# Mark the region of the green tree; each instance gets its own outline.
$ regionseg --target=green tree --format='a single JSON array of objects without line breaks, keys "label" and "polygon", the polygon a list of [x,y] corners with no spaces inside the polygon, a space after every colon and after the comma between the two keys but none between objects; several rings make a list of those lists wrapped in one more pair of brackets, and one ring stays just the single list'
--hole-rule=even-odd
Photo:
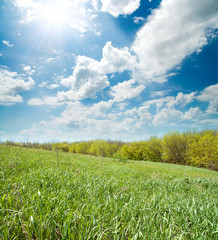
[{"label": "green tree", "polygon": [[162,162],[163,148],[162,144],[162,140],[157,138],[158,137],[151,137],[147,142],[146,156],[147,160],[157,162]]},{"label": "green tree", "polygon": [[133,142],[128,144],[124,144],[121,148],[120,151],[121,154],[127,158],[133,160],[146,160],[147,143],[142,141],[140,142]]},{"label": "green tree", "polygon": [[87,142],[81,142],[77,144],[75,148],[75,152],[78,153],[83,154],[87,154],[89,152],[90,144]]},{"label": "green tree", "polygon": [[167,162],[174,163],[182,164],[186,164],[187,160],[187,154],[186,154],[188,146],[188,136],[185,134],[184,133],[182,134],[176,131],[174,131],[165,135],[163,138],[162,144],[163,148],[163,160]]},{"label": "green tree", "polygon": [[189,163],[192,165],[200,167],[206,167],[211,169],[218,170],[218,136],[217,131],[209,130],[205,131],[201,132],[203,133],[196,133],[192,135],[191,135],[188,149],[187,150],[187,154],[189,158]]}]

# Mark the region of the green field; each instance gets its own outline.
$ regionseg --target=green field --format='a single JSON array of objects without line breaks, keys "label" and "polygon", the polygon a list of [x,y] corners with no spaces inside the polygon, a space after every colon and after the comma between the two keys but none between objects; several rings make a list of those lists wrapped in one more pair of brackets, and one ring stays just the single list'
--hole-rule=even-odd
[{"label": "green field", "polygon": [[97,157],[65,153],[59,153],[59,167],[57,163],[56,153],[48,151],[22,148],[0,145],[0,239],[139,239],[208,239],[218,239],[218,216],[217,212],[218,186],[218,173],[214,171],[170,164],[134,161],[129,161],[125,163],[115,162],[111,159],[104,158],[103,162]]}]

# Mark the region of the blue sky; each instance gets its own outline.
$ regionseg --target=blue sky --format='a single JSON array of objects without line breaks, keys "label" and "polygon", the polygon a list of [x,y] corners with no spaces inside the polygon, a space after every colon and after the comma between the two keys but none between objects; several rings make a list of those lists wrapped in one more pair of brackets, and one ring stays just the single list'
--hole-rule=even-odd
[{"label": "blue sky", "polygon": [[73,141],[95,139],[110,139],[127,141],[144,140],[155,134],[159,137],[171,130],[184,131],[188,130],[217,129],[218,123],[218,39],[217,35],[218,23],[218,2],[214,0],[141,0],[46,0],[1,0],[0,5],[0,140],[28,141]]}]

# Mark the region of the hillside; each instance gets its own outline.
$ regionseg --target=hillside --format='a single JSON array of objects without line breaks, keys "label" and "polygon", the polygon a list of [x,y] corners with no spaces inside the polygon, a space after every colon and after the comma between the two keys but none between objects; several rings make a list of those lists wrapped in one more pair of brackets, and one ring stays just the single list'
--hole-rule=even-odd
[{"label": "hillside", "polygon": [[144,239],[217,239],[217,222],[218,176],[217,172],[199,168],[160,163],[133,161],[127,161],[126,163],[116,162],[109,158],[104,158],[103,163],[100,157],[59,152],[58,165],[56,152],[0,145],[0,239],[7,239]]}]

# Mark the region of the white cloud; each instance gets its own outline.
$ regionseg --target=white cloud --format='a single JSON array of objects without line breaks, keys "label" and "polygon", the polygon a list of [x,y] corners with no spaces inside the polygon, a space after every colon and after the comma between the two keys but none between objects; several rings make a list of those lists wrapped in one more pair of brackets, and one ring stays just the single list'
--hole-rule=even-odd
[{"label": "white cloud", "polygon": [[182,119],[183,115],[183,113],[182,112],[177,110],[173,108],[163,108],[160,112],[155,115],[152,123],[155,125],[173,124],[175,124],[175,125]]},{"label": "white cloud", "polygon": [[194,107],[196,108],[191,108],[187,111],[184,113],[183,119],[186,120],[194,120],[194,121],[198,120],[202,117],[203,113],[200,109],[199,107]]},{"label": "white cloud", "polygon": [[2,55],[4,54],[0,53],[0,57],[4,56]]},{"label": "white cloud", "polygon": [[124,115],[131,116],[134,120],[135,122],[134,127],[137,129],[142,129],[144,125],[150,126],[152,122],[153,116],[148,110],[149,107],[147,106],[142,106],[138,108],[135,108],[128,110],[124,112]]},{"label": "white cloud", "polygon": [[200,101],[205,102],[209,102],[209,107],[208,105],[207,113],[210,114],[218,113],[218,84],[214,85],[212,85],[204,89],[197,98]]},{"label": "white cloud", "polygon": [[60,101],[73,100],[73,101],[82,99],[87,98],[95,98],[97,93],[98,92],[109,86],[109,82],[107,77],[101,68],[98,67],[100,66],[99,62],[87,57],[83,56],[78,56],[76,61],[76,65],[74,69],[73,74],[67,78],[61,80],[61,83],[65,86],[69,88],[70,88],[70,90],[66,92],[58,92],[58,98]]},{"label": "white cloud", "polygon": [[8,47],[13,47],[14,45],[8,41],[4,40],[1,42]]},{"label": "white cloud", "polygon": [[203,101],[210,101],[212,99],[216,98],[218,95],[218,82],[217,84],[206,87],[197,98],[198,100]]},{"label": "white cloud", "polygon": [[[108,78],[106,74],[116,72],[122,72],[128,69],[128,70],[133,69],[136,61],[135,57],[131,55],[128,48],[117,49],[112,46],[111,42],[107,42],[102,51],[103,56],[101,60],[97,61],[91,58],[84,56],[78,56],[76,60],[76,65],[74,69],[73,74],[67,78],[61,79],[61,84],[66,87],[71,89],[67,91],[58,92],[57,96],[59,101],[74,101],[83,99],[88,98],[95,98],[97,93],[101,91],[110,85]],[[130,94],[138,94],[145,88],[141,85],[135,89],[131,89],[132,93]]]},{"label": "white cloud", "polygon": [[41,82],[38,86],[41,88],[45,87],[47,84],[47,83],[48,82],[45,81]]},{"label": "white cloud", "polygon": [[136,15],[133,19],[134,23],[139,24],[144,23],[145,22],[145,18],[141,17],[136,17]]},{"label": "white cloud", "polygon": [[151,97],[153,98],[157,96],[162,97],[171,91],[169,90],[165,90],[161,91],[155,91],[151,92]]},{"label": "white cloud", "polygon": [[181,107],[185,107],[188,104],[192,102],[195,98],[196,92],[193,92],[189,94],[185,94],[181,92],[179,92],[175,98],[175,99],[172,100],[167,103],[167,105],[169,108],[174,106],[176,105]]},{"label": "white cloud", "polygon": [[24,66],[23,69],[28,75],[33,75],[35,72],[36,71],[29,66]]},{"label": "white cloud", "polygon": [[90,117],[106,117],[105,113],[111,108],[114,102],[112,101],[114,100],[111,100],[107,101],[102,101],[98,103],[97,103],[90,107],[87,113],[87,116]]},{"label": "white cloud", "polygon": [[213,100],[211,100],[207,110],[208,115],[209,114],[217,114],[218,112],[218,97],[214,98]]},{"label": "white cloud", "polygon": [[207,44],[207,40],[208,34],[212,35],[214,31],[205,31],[208,29],[214,29],[218,27],[218,5],[216,0],[211,0],[210,3],[206,0],[195,0],[191,1],[187,0],[163,0],[159,8],[154,11],[149,17],[147,22],[137,34],[135,41],[132,47],[132,49],[137,55],[139,59],[139,63],[137,68],[134,72],[133,77],[142,81],[156,81],[156,78],[165,77],[169,70],[171,70],[177,66],[183,61],[185,57],[197,51]]},{"label": "white cloud", "polygon": [[164,104],[168,103],[172,101],[175,101],[175,97],[171,96],[167,96],[167,97],[156,99],[147,101],[142,104],[148,108],[150,108],[151,105],[156,105],[157,110],[155,111],[159,112],[159,111],[164,105]]},{"label": "white cloud", "polygon": [[1,85],[0,92],[0,105],[12,105],[16,103],[20,103],[23,102],[22,96],[18,94],[20,92],[29,90],[34,84],[34,80],[30,77],[28,77],[27,81],[24,80],[22,75],[21,75],[16,72],[12,72],[8,70],[0,68],[0,87]]},{"label": "white cloud", "polygon": [[138,110],[138,112],[139,120],[135,122],[137,123],[135,124],[136,128],[141,129],[145,124],[150,125],[152,121],[153,117],[153,116],[149,111],[148,113],[148,108],[146,106],[142,106],[144,107],[140,107]]},{"label": "white cloud", "polygon": [[110,93],[112,97],[113,95],[115,103],[116,102],[120,102],[123,101],[127,99],[131,99],[139,96],[141,93],[145,88],[145,86],[141,85],[134,87],[132,86],[135,84],[135,80],[133,78],[132,80],[126,81],[119,83],[115,86],[111,87],[111,89]]},{"label": "white cloud", "polygon": [[122,49],[114,48],[111,43],[112,42],[107,42],[104,47],[102,51],[103,58],[101,60],[101,68],[102,66],[104,72],[107,73],[122,72],[125,70],[133,70],[135,66],[136,62],[136,57],[132,55],[127,47],[121,48]]},{"label": "white cloud", "polygon": [[58,102],[58,101],[57,97],[51,96],[47,96],[40,99],[41,98],[32,98],[27,101],[28,105],[35,106],[49,105],[56,106],[62,105],[63,103]]},{"label": "white cloud", "polygon": [[88,106],[84,106],[81,102],[77,101],[78,102],[69,103],[65,111],[61,115],[61,116],[54,119],[48,122],[45,121],[41,124],[46,128],[68,128],[68,131],[75,132],[79,130],[81,134],[85,133],[93,138],[104,138],[102,137],[111,138],[109,137],[116,133],[122,134],[125,131],[129,131],[133,128],[134,120],[129,117],[122,119],[117,119],[116,113],[108,113],[113,104],[112,99],[107,102],[103,101],[94,105],[90,107]]},{"label": "white cloud", "polygon": [[117,17],[120,15],[128,15],[134,12],[140,5],[140,0],[118,0],[120,1],[114,0],[101,0],[102,4],[102,11],[110,13],[112,16]]},{"label": "white cloud", "polygon": [[59,84],[52,84],[46,87],[49,89],[54,89],[59,87]]}]

